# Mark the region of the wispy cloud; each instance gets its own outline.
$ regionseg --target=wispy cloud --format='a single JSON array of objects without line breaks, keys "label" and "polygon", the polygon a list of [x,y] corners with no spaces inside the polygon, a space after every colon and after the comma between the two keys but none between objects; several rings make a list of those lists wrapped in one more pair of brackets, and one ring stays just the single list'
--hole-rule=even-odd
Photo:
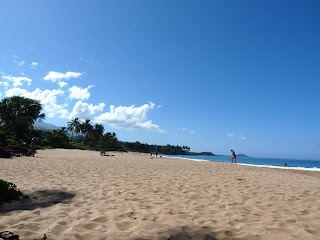
[{"label": "wispy cloud", "polygon": [[[192,130],[188,130],[188,128],[185,128],[185,127],[182,128],[180,130],[182,130],[182,131],[187,131],[189,134],[197,134],[197,132]],[[187,130],[188,130],[188,131]]]},{"label": "wispy cloud", "polygon": [[247,137],[241,135],[237,135],[233,133],[230,133],[225,136],[233,138],[239,138],[243,140],[247,139]]},{"label": "wispy cloud", "polygon": [[60,81],[65,79],[67,80],[71,78],[78,78],[82,76],[82,73],[75,72],[71,72],[69,71],[65,73],[58,72],[52,71],[51,71],[42,79],[49,81],[55,82]]},{"label": "wispy cloud", "polygon": [[61,81],[57,83],[60,87],[61,88],[67,85],[69,83],[62,81]]},{"label": "wispy cloud", "polygon": [[80,57],[79,56],[78,61],[85,63],[92,63],[99,64],[99,61],[98,60],[94,60],[89,58],[84,57]]},{"label": "wispy cloud", "polygon": [[24,77],[18,77],[6,76],[2,76],[2,78],[11,82],[12,82],[12,83],[14,87],[22,86],[23,84],[23,82],[27,82],[28,85],[30,85],[32,81],[30,78]]},{"label": "wispy cloud", "polygon": [[4,81],[0,81],[0,87],[1,85],[4,86],[6,88],[10,86],[9,82]]},{"label": "wispy cloud", "polygon": [[14,63],[18,65],[19,66],[21,66],[25,64],[25,60],[24,62],[21,57],[16,55],[12,55],[11,57],[12,57]]}]

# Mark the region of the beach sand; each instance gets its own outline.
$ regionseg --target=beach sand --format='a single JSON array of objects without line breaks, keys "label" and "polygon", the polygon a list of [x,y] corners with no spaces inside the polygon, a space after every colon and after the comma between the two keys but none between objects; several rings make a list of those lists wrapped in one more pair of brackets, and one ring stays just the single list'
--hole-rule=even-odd
[{"label": "beach sand", "polygon": [[189,160],[160,157],[153,159],[148,155],[133,153],[115,153],[114,157],[100,156],[99,152],[89,151],[55,149],[57,150],[39,150],[35,157],[24,157],[9,159],[0,159],[0,178],[15,183],[22,192],[30,196],[30,200],[6,205],[0,209],[0,231],[7,230],[19,235],[21,240],[41,239],[45,233],[49,240],[71,239],[96,240],[104,239],[139,240],[150,239],[154,240],[215,239],[320,239],[320,175],[316,172],[303,173],[299,171],[281,170],[202,161],[198,162]]}]

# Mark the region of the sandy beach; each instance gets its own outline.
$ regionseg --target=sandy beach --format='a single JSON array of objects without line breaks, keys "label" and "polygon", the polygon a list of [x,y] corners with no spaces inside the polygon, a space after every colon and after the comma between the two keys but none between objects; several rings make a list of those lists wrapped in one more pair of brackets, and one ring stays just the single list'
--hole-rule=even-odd
[{"label": "sandy beach", "polygon": [[7,230],[19,235],[22,240],[42,239],[44,233],[50,239],[58,240],[67,239],[100,240],[104,239],[145,240],[224,239],[320,239],[320,174],[316,172],[305,172],[233,165],[227,163],[205,162],[160,157],[153,159],[149,156],[136,153],[114,153],[114,157],[100,156],[99,152],[89,151],[55,149],[57,150],[39,150],[35,157],[24,157],[9,159],[0,159],[0,178],[15,183],[23,193],[30,196],[30,200],[10,204],[0,208],[0,231]]}]

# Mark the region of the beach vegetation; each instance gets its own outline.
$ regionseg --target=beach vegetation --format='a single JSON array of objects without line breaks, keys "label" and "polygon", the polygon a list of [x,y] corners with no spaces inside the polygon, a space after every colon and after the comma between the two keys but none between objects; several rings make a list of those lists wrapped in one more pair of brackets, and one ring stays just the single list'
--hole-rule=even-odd
[{"label": "beach vegetation", "polygon": [[45,114],[41,113],[42,107],[39,101],[32,99],[16,96],[0,99],[0,123],[2,130],[6,131],[6,132],[11,134],[15,139],[22,140],[29,140],[31,136],[31,132],[33,127],[34,121],[38,120],[40,121],[45,118]]},{"label": "beach vegetation", "polygon": [[163,154],[170,154],[171,152],[171,145],[169,144],[168,143],[165,147],[161,148],[159,152]]},{"label": "beach vegetation", "polygon": [[24,196],[22,192],[19,189],[18,190],[16,185],[10,182],[0,179],[0,205],[2,205],[5,203],[9,203],[12,201],[20,200],[23,199],[28,198],[28,196]]},{"label": "beach vegetation", "polygon": [[79,134],[80,130],[79,125],[80,125],[79,118],[72,118],[72,119],[69,123],[68,121],[68,126],[67,130],[71,131],[72,134],[71,139],[72,141],[73,139],[73,133],[76,132],[76,133],[78,132]]},{"label": "beach vegetation", "polygon": [[[12,151],[12,146],[20,146],[27,149],[30,148],[30,141],[32,137],[36,137],[37,141],[37,148],[42,149],[62,148],[71,149],[93,150],[114,151],[125,151],[142,152],[147,153],[151,151],[155,151],[154,148],[162,149],[158,152],[165,154],[174,154],[171,145],[163,146],[149,145],[138,141],[132,142],[127,142],[119,141],[115,132],[105,132],[104,125],[97,123],[93,124],[89,118],[82,121],[77,117],[72,118],[66,125],[68,126],[53,130],[39,129],[33,129],[33,125],[36,120],[43,120],[45,115],[42,111],[42,104],[37,100],[16,96],[5,98],[0,101],[0,146],[8,146]],[[185,146],[181,147],[177,146],[182,150],[181,154],[186,154],[190,151],[190,147]],[[13,152],[11,155],[16,156]],[[19,150],[18,155],[21,155]]]},{"label": "beach vegetation", "polygon": [[71,144],[70,139],[67,133],[66,127],[61,127],[61,129],[55,130],[54,130],[50,133],[48,135],[44,142],[48,144],[47,145],[51,146],[55,148],[71,148]]}]

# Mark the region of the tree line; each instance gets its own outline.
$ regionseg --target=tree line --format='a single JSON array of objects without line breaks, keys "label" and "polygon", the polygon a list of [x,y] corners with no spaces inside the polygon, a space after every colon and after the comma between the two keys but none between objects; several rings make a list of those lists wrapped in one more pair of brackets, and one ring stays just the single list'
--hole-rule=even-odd
[{"label": "tree line", "polygon": [[[45,114],[41,112],[43,109],[41,103],[37,100],[16,96],[12,97],[5,98],[0,101],[0,146],[6,146],[16,144],[23,144],[29,147],[31,138],[35,136],[38,140],[38,147],[43,148],[69,148],[97,150],[112,151],[126,151],[149,152],[149,146],[147,143],[133,142],[123,142],[118,140],[116,133],[112,132],[105,132],[105,127],[101,124],[93,124],[89,118],[83,121],[76,117],[71,119],[66,126],[56,130],[50,131],[36,130],[32,128],[35,121],[41,121],[45,119]],[[169,153],[170,145],[168,145],[160,152],[165,153]],[[182,146],[182,152],[190,152],[190,147]]]}]

